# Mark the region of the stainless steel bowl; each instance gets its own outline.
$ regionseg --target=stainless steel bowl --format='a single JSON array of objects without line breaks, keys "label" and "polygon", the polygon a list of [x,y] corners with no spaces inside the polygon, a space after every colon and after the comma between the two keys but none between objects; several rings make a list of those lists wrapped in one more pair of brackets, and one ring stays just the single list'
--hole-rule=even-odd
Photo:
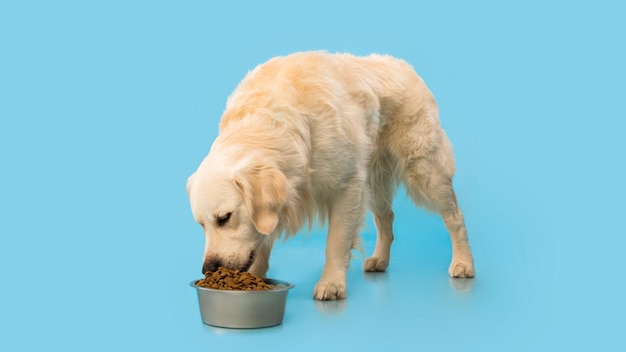
[{"label": "stainless steel bowl", "polygon": [[276,286],[274,289],[261,291],[237,291],[213,289],[196,286],[197,279],[189,284],[197,290],[202,320],[205,324],[219,327],[234,328],[257,328],[274,326],[282,323],[285,309],[288,292],[294,285],[284,281],[269,279],[264,279],[265,282]]}]

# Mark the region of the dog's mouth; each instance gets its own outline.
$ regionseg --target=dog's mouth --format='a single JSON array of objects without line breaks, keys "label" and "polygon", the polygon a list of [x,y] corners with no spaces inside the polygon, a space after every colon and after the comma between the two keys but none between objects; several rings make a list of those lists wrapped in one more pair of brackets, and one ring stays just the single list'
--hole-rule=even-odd
[{"label": "dog's mouth", "polygon": [[224,267],[230,270],[248,271],[256,259],[256,255],[255,251],[251,251],[248,257],[248,260],[243,264],[231,263],[225,262],[220,259],[212,259],[204,263],[202,269],[203,274],[210,272],[214,272],[220,267]]},{"label": "dog's mouth", "polygon": [[248,260],[245,265],[244,268],[240,269],[240,271],[248,271],[254,262],[255,258],[256,258],[255,253],[255,251],[251,251],[249,256]]},{"label": "dog's mouth", "polygon": [[254,262],[254,261],[256,258],[256,253],[253,251],[251,251],[249,257],[248,255],[248,260],[244,265],[239,268],[235,268],[233,269],[237,269],[240,271],[248,271]]}]

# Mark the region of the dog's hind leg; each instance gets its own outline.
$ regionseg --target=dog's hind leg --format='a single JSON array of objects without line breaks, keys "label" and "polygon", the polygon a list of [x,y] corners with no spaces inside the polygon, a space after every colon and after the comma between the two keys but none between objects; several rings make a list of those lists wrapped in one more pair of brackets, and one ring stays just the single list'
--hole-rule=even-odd
[{"label": "dog's hind leg", "polygon": [[451,161],[451,147],[446,136],[442,134],[444,141],[441,149],[436,153],[447,153],[448,157],[441,157],[419,158],[411,161],[407,166],[407,170],[404,175],[404,182],[410,196],[415,203],[440,214],[450,235],[452,248],[452,260],[448,271],[450,276],[459,278],[474,277],[474,265],[463,215],[458,205],[452,183],[453,166],[443,164],[441,160]]},{"label": "dog's hind leg", "polygon": [[455,194],[450,184],[451,203],[453,206],[440,213],[450,234],[452,245],[452,260],[448,272],[451,277],[466,278],[475,277],[473,259],[469,243],[463,215],[458,206]]},{"label": "dog's hind leg", "polygon": [[385,139],[388,148],[397,163],[396,171],[402,180],[410,197],[416,205],[438,213],[442,218],[450,235],[452,247],[452,261],[448,271],[451,277],[474,277],[473,259],[469,243],[463,215],[458,205],[452,184],[452,180],[455,170],[455,164],[452,146],[444,131],[440,126],[437,108],[433,101],[427,104],[415,106],[407,105],[395,115],[389,127],[389,137]]},{"label": "dog's hind leg", "polygon": [[376,152],[372,159],[368,181],[369,195],[369,207],[373,214],[377,232],[377,237],[373,255],[365,260],[363,266],[363,270],[369,272],[382,272],[386,270],[389,264],[391,246],[394,238],[393,231],[393,226],[394,214],[392,208],[392,203],[395,192],[395,188],[392,171],[393,169],[391,157],[385,150]]},{"label": "dog's hind leg", "polygon": [[350,261],[351,250],[359,240],[358,236],[363,223],[365,208],[364,203],[366,198],[364,181],[353,182],[333,196],[329,206],[329,224],[326,248],[326,260],[321,277],[314,289],[314,298],[320,300],[333,300],[346,298],[346,272]]}]

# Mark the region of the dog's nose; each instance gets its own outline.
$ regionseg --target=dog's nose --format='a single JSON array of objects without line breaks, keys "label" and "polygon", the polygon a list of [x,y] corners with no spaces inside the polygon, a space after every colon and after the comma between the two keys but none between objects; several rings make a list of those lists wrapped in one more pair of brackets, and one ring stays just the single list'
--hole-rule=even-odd
[{"label": "dog's nose", "polygon": [[208,260],[203,263],[202,272],[203,274],[207,272],[213,272],[217,270],[219,268],[218,267],[222,266],[221,262],[218,260]]}]

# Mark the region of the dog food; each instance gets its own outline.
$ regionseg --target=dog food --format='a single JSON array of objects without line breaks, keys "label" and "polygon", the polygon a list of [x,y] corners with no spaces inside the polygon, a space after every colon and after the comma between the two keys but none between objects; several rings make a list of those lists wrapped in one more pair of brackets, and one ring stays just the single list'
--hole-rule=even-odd
[{"label": "dog food", "polygon": [[259,277],[250,273],[237,270],[230,270],[220,266],[215,272],[205,272],[205,278],[197,281],[196,285],[201,287],[224,290],[239,290],[246,291],[269,290],[274,289],[274,285],[267,284]]}]

